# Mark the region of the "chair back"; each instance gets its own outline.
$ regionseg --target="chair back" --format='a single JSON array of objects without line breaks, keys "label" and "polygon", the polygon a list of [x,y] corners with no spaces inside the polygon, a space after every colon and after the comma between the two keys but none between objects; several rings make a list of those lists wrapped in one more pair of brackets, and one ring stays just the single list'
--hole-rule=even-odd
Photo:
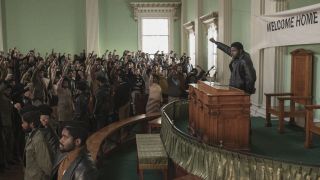
[{"label": "chair back", "polygon": [[[295,96],[312,96],[313,71],[313,52],[311,51],[306,50],[302,49],[298,49],[291,52],[291,93]],[[303,105],[312,103],[309,101],[311,100],[299,99],[294,101],[297,103],[302,104],[304,104]]]}]

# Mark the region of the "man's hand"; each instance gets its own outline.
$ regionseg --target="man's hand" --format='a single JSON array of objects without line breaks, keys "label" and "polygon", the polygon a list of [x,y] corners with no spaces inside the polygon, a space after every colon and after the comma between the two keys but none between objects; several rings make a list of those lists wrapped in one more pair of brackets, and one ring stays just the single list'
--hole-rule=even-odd
[{"label": "man's hand", "polygon": [[41,61],[40,61],[38,65],[39,70],[40,69],[44,66],[45,62]]},{"label": "man's hand", "polygon": [[22,108],[20,103],[16,103],[15,105],[14,103],[14,106],[19,112]]},{"label": "man's hand", "polygon": [[213,43],[215,43],[217,41],[213,38],[208,39]]}]

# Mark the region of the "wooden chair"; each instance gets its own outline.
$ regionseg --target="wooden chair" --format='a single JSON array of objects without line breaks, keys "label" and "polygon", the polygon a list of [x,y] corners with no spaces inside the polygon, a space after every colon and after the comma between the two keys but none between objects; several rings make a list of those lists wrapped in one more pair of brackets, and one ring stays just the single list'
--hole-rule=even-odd
[{"label": "wooden chair", "polygon": [[[312,100],[312,82],[313,68],[312,64],[313,60],[313,52],[302,49],[297,49],[291,53],[291,93],[271,93],[273,94],[265,93],[266,99],[266,126],[268,127],[272,126],[271,121],[271,114],[279,117],[279,133],[284,133],[284,117],[290,117],[290,123],[294,123],[294,117],[301,116],[305,118],[306,110],[301,106],[311,104]],[[274,106],[271,106],[271,97],[274,97],[278,99],[278,105]],[[290,106],[288,107],[285,106],[285,101],[290,101]],[[296,104],[300,104],[301,105],[296,107]]]},{"label": "wooden chair", "polygon": [[312,145],[312,136],[313,134],[317,134],[320,135],[320,126],[317,126],[314,122],[313,110],[320,109],[320,105],[307,105],[306,107],[305,105],[306,111],[306,131],[305,144],[305,148],[310,148]]}]

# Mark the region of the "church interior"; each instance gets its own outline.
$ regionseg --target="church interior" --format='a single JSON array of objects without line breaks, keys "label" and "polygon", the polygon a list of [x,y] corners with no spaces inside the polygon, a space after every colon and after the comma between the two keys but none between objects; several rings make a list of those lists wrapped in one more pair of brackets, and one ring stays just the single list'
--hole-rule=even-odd
[{"label": "church interior", "polygon": [[315,180],[320,178],[320,80],[320,0],[54,0],[0,0],[0,180],[159,180],[241,180],[267,180],[271,179],[292,180]]}]

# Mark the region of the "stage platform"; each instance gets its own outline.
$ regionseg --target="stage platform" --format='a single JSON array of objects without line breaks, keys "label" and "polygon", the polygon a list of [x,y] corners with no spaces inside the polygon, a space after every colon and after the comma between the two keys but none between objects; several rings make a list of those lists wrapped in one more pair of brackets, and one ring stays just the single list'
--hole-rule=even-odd
[{"label": "stage platform", "polygon": [[[224,162],[224,160],[235,163],[241,163],[233,167],[237,174],[238,167],[243,167],[248,166],[249,173],[245,172],[251,177],[253,176],[257,179],[267,179],[271,176],[277,176],[284,177],[284,174],[277,175],[277,172],[288,173],[294,176],[298,176],[301,172],[306,177],[319,177],[320,161],[319,157],[320,151],[320,136],[314,136],[314,147],[311,149],[304,149],[304,132],[302,128],[286,125],[284,134],[279,134],[277,130],[277,120],[273,121],[273,127],[264,127],[265,119],[261,117],[251,117],[251,124],[252,129],[251,138],[251,151],[243,153],[229,151],[215,147],[212,148],[202,143],[198,144],[188,133],[188,106],[187,102],[177,102],[178,106],[167,108],[163,108],[162,122],[164,123],[161,131],[164,144],[168,149],[169,158],[174,158],[173,161],[181,160],[179,163],[186,167],[188,172],[203,173],[198,176],[207,177],[206,179],[212,179],[217,173],[216,165]],[[128,144],[104,158],[102,168],[99,170],[101,178],[108,176],[117,179],[138,179],[138,175],[136,169],[137,162],[135,144]],[[161,179],[161,172],[155,171],[146,172],[146,178],[155,179]],[[179,145],[185,153],[175,153]],[[199,163],[195,166],[190,164],[195,162],[196,159],[199,159]],[[189,159],[188,164],[181,162]],[[174,148],[170,143],[171,139],[174,143]],[[211,154],[216,154],[208,161]],[[197,170],[189,169],[190,167],[197,168]],[[259,177],[262,173],[265,177]],[[190,142],[192,146],[195,145],[194,147],[190,147]],[[207,153],[200,155],[198,153]],[[202,148],[200,150],[194,148]],[[208,166],[209,163],[213,164]]]},{"label": "stage platform", "polygon": [[[314,147],[310,149],[305,149],[304,147],[305,133],[303,129],[299,127],[288,125],[285,126],[285,134],[279,134],[277,129],[278,125],[278,121],[276,120],[272,121],[273,127],[264,127],[265,119],[261,117],[251,117],[251,125],[252,129],[251,140],[251,149],[250,153],[265,156],[277,160],[291,161],[293,162],[314,165],[320,165],[320,140],[319,136],[314,135]],[[175,122],[175,126],[187,134],[188,132],[187,127],[188,123],[187,119],[177,119]]]},{"label": "stage platform", "polygon": [[[286,161],[307,164],[315,166],[320,166],[320,138],[315,135],[314,142],[314,148],[310,149],[305,149],[303,145],[304,141],[304,132],[302,128],[286,125],[286,134],[279,134],[277,131],[277,121],[273,121],[273,127],[264,127],[265,119],[260,117],[252,117],[251,120],[252,129],[251,142],[251,153],[268,157],[269,158],[281,161]],[[125,180],[130,177],[131,180],[138,179],[136,168],[137,159],[136,158],[136,149],[135,144],[127,144],[122,147],[104,159],[103,166],[99,171],[99,175],[103,180],[103,177],[112,177],[112,179]],[[187,134],[187,119],[181,119],[176,119],[175,125]],[[145,179],[161,179],[161,172],[155,171],[148,171],[145,175]]]}]

